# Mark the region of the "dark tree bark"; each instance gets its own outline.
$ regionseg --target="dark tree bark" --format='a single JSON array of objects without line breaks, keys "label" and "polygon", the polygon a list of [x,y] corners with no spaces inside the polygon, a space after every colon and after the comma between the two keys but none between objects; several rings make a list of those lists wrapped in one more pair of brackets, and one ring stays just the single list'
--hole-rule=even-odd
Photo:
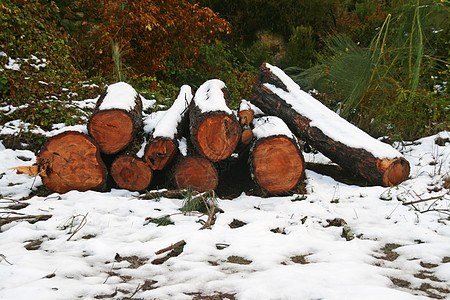
[{"label": "dark tree bark", "polygon": [[109,87],[105,93],[101,96],[97,102],[95,110],[88,123],[88,129],[89,133],[99,146],[101,151],[106,154],[115,154],[126,148],[133,140],[138,133],[142,128],[142,102],[139,95],[132,87],[125,83],[119,82]]},{"label": "dark tree bark", "polygon": [[[407,179],[409,175],[410,167],[408,161],[399,154],[396,158],[380,158],[365,149],[364,144],[359,147],[354,147],[348,146],[349,141],[343,140],[335,140],[331,137],[327,135],[319,128],[315,126],[312,120],[301,114],[290,105],[280,94],[274,93],[275,89],[282,90],[285,94],[292,95],[293,91],[288,90],[286,83],[273,73],[265,62],[262,66],[253,89],[253,93],[251,101],[265,112],[279,117],[285,121],[295,135],[308,143],[336,163],[347,170],[364,178],[371,184],[386,186],[396,185]],[[379,143],[381,148],[389,146],[374,139],[369,142]],[[355,136],[359,135],[359,129],[355,127]],[[329,110],[324,105],[322,110]],[[331,124],[331,126],[339,126],[339,124]]]},{"label": "dark tree bark", "polygon": [[60,193],[64,193],[72,190],[85,191],[91,189],[99,189],[103,187],[106,182],[107,172],[106,168],[100,156],[100,152],[98,147],[92,139],[86,135],[75,131],[67,131],[50,138],[43,146],[38,155],[39,162],[46,165],[46,169],[40,175],[44,184],[49,190]]}]

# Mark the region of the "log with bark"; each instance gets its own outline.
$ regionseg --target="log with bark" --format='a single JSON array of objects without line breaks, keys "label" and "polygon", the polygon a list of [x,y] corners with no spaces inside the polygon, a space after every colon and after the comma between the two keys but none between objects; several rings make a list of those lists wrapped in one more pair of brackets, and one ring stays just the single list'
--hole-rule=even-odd
[{"label": "log with bark", "polygon": [[114,180],[118,187],[126,189],[132,191],[143,191],[150,185],[152,177],[152,170],[146,162],[134,155],[122,155],[117,157],[113,162],[111,166],[111,174]]},{"label": "log with bark", "polygon": [[302,153],[299,148],[295,137],[284,122],[280,118],[272,116],[254,118],[253,123],[253,132],[255,140],[251,149],[249,158],[251,174],[254,181],[260,188],[270,194],[282,194],[290,191],[297,187],[304,175],[305,165]]},{"label": "log with bark", "polygon": [[89,133],[99,146],[101,151],[106,154],[115,154],[127,147],[142,128],[142,101],[139,94],[128,84],[123,82],[119,82],[109,86],[105,93],[101,96],[97,102],[95,110],[88,123],[88,129]]},{"label": "log with bark", "polygon": [[190,135],[192,142],[199,154],[214,162],[222,160],[230,156],[233,152],[240,138],[240,127],[236,118],[227,105],[230,97],[228,90],[223,82],[216,79],[205,82],[196,92],[194,98],[191,104],[189,116],[190,120]]},{"label": "log with bark", "polygon": [[99,189],[103,187],[106,182],[107,172],[106,168],[100,156],[99,146],[89,137],[83,133],[72,131],[67,131],[50,138],[43,146],[38,155],[38,164],[46,166],[40,173],[43,184],[50,190],[59,193],[64,193],[72,190],[85,191],[91,189]]},{"label": "log with bark", "polygon": [[181,87],[179,95],[172,105],[164,114],[164,115],[155,127],[150,139],[145,148],[143,158],[153,170],[162,170],[171,162],[178,150],[178,144],[177,139],[182,137],[184,127],[188,127],[187,123],[188,111],[189,106],[193,97],[191,86],[185,85]]},{"label": "log with bark", "polygon": [[189,188],[195,191],[202,192],[215,189],[218,184],[218,174],[212,162],[205,158],[206,157],[192,155],[180,157],[174,167],[173,176],[175,187],[179,189],[185,189]]},{"label": "log with bark", "polygon": [[265,112],[279,117],[285,121],[296,136],[304,140],[333,161],[349,171],[365,178],[370,184],[386,186],[397,185],[408,178],[410,169],[408,161],[397,151],[389,145],[375,139],[337,115],[300,88],[293,80],[277,67],[264,63],[261,68],[254,86],[251,101]]},{"label": "log with bark", "polygon": [[251,126],[253,120],[255,116],[262,116],[264,113],[257,107],[247,100],[243,99],[240,104],[239,108],[238,117],[242,129],[241,138],[241,142],[248,145],[253,138],[253,132]]}]

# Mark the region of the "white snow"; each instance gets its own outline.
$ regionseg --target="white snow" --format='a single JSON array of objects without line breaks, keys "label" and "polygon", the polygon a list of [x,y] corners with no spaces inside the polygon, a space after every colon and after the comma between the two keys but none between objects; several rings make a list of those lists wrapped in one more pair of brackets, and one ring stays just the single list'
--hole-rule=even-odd
[{"label": "white snow", "polygon": [[177,133],[177,129],[178,125],[183,117],[188,108],[193,97],[191,87],[187,85],[183,85],[180,89],[179,95],[170,108],[166,112],[156,125],[153,133],[153,137],[166,137],[170,139],[174,139]]},{"label": "white snow", "polygon": [[20,59],[13,59],[10,57],[8,57],[8,64],[4,65],[4,68],[7,69],[13,70],[15,71],[19,71],[21,66],[20,61]]},{"label": "white snow", "polygon": [[273,116],[266,116],[253,119],[253,123],[254,129],[252,130],[254,135],[257,139],[278,135],[282,135],[286,136],[295,140],[296,139],[288,127],[283,120],[277,117]]},{"label": "white snow", "polygon": [[211,79],[202,84],[197,90],[194,97],[194,103],[198,106],[202,113],[205,113],[213,111],[223,111],[232,114],[232,111],[228,107],[222,91],[223,88],[227,88],[224,82],[218,79]]},{"label": "white snow", "polygon": [[122,109],[128,111],[132,110],[135,105],[135,99],[138,94],[132,86],[127,83],[123,82],[118,82],[111,85],[107,87],[107,93],[101,104],[99,108],[100,110],[113,109]]},{"label": "white snow", "polygon": [[178,139],[178,148],[180,152],[183,156],[187,156],[187,139],[184,137],[180,137],[182,138]]},{"label": "white snow", "polygon": [[399,152],[389,145],[374,139],[369,135],[357,127],[350,123],[328,108],[309,94],[304,91],[287,75],[278,67],[266,64],[272,73],[279,77],[286,86],[288,91],[286,91],[271,84],[263,84],[273,92],[290,104],[295,111],[311,120],[310,125],[319,128],[325,134],[334,140],[339,141],[351,147],[364,149],[372,154],[376,157],[381,159],[386,158],[391,159],[402,156]]},{"label": "white snow", "polygon": [[[17,174],[11,167],[34,164],[36,155],[30,151],[8,149],[0,141],[0,218],[50,214],[50,219],[33,223],[17,221],[0,226],[0,299],[93,299],[110,295],[111,300],[132,296],[137,299],[194,299],[190,292],[212,297],[219,293],[234,294],[236,299],[322,299],[326,300],[345,299],[429,299],[427,294],[419,289],[423,284],[431,284],[432,292],[446,298],[450,284],[450,254],[450,193],[443,186],[444,178],[450,177],[450,141],[442,146],[436,144],[436,138],[450,139],[450,132],[445,132],[410,143],[396,145],[411,165],[411,178],[396,187],[361,187],[338,182],[330,177],[306,170],[306,194],[280,197],[257,197],[243,194],[231,200],[217,198],[217,204],[223,212],[216,215],[216,223],[209,229],[199,230],[207,217],[195,214],[182,214],[179,209],[185,200],[161,197],[153,200],[141,200],[138,193],[115,189],[104,193],[92,191],[36,196],[21,201],[42,184],[41,179]],[[160,265],[150,263],[166,255],[154,253],[181,240],[186,242],[183,252]],[[342,235],[343,227],[327,227],[328,220],[343,218],[356,237],[348,242]],[[383,258],[385,244],[398,244],[398,258],[392,261]],[[17,132],[27,124],[15,121],[0,127],[0,132]],[[169,215],[174,225],[158,226],[145,220]],[[148,115],[146,126],[155,127],[164,112]],[[136,257],[142,259],[142,264],[135,268],[127,260],[117,261],[118,256],[125,258]],[[251,263],[244,265],[229,262],[231,256],[243,257]],[[67,128],[60,124],[44,134],[51,136]],[[245,222],[244,226],[232,229],[229,224],[235,219]],[[28,250],[24,247],[36,240],[43,242],[34,250]],[[422,272],[429,272],[440,281],[417,277]],[[410,282],[410,287],[399,287],[394,284],[395,279]],[[18,210],[7,207],[19,203],[29,203],[27,207]],[[320,155],[309,154],[311,160],[322,160]],[[143,283],[155,281],[151,288]],[[403,205],[404,202],[417,202],[413,205]],[[302,256],[306,264],[298,263]]]},{"label": "white snow", "polygon": [[256,106],[250,102],[244,99],[242,99],[240,103],[239,111],[246,110],[250,110],[250,109],[254,111],[254,116],[260,116],[265,114],[263,111]]}]

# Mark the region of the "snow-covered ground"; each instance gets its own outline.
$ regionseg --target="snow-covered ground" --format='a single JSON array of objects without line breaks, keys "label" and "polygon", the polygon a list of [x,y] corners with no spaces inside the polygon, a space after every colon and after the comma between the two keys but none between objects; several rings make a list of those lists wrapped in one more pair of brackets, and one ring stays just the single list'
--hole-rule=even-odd
[{"label": "snow-covered ground", "polygon": [[[215,224],[209,229],[199,230],[207,217],[196,214],[182,214],[179,210],[184,200],[161,197],[151,200],[143,200],[138,193],[121,190],[107,192],[71,192],[21,200],[42,184],[40,178],[17,174],[8,168],[32,164],[37,159],[31,151],[8,149],[0,142],[0,218],[47,215],[52,217],[31,224],[25,220],[8,223],[0,227],[0,299],[123,299],[192,299],[196,297],[219,299],[416,299],[450,297],[450,196],[449,192],[450,178],[450,131],[442,133],[396,147],[411,164],[411,178],[396,187],[362,187],[340,183],[330,177],[306,170],[307,195],[262,198],[243,194],[233,200],[217,199],[217,205],[223,212],[217,214]],[[180,254],[157,265],[154,260],[165,256],[170,252],[154,253],[182,240],[186,243]],[[145,219],[168,216],[174,225],[160,226]],[[307,161],[324,161],[320,154],[304,154]],[[15,132],[13,121],[8,128],[0,126],[0,133]],[[50,136],[73,127],[57,127],[46,135]],[[30,204],[22,209],[13,208],[20,203]],[[146,124],[155,123],[152,116],[148,116]],[[239,222],[241,227],[230,226]],[[74,129],[85,131],[82,126]]]}]

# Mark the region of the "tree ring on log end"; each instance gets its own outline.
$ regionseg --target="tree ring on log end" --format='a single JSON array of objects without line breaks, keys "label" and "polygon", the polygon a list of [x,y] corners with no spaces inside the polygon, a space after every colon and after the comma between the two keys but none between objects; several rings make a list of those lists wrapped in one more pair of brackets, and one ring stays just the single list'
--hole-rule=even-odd
[{"label": "tree ring on log end", "polygon": [[91,189],[98,189],[102,187],[106,180],[106,167],[101,159],[98,147],[88,136],[79,132],[71,131],[67,131],[53,137],[43,146],[38,156],[40,160],[48,161],[49,165],[45,176],[41,176],[43,184],[50,190],[59,193],[65,193],[71,190],[85,191]]},{"label": "tree ring on log end", "polygon": [[384,172],[382,182],[383,180],[383,186],[389,187],[390,186],[394,186],[399,184],[404,181],[409,177],[410,167],[409,163],[406,159],[402,158],[397,158],[393,160],[392,160]]},{"label": "tree ring on log end", "polygon": [[257,141],[252,151],[252,173],[257,184],[264,190],[272,194],[279,194],[288,192],[297,186],[304,172],[304,160],[302,155],[294,141],[284,136],[270,136]]},{"label": "tree ring on log end", "polygon": [[112,109],[108,110],[101,110],[95,113],[91,118],[88,124],[88,130],[90,134],[97,143],[103,153],[110,154],[116,153],[123,149],[130,143],[133,138],[134,130],[133,125],[133,121],[130,115],[125,111],[117,109]]},{"label": "tree ring on log end", "polygon": [[114,160],[111,166],[111,174],[114,180],[119,187],[132,191],[142,191],[146,189],[150,184],[152,177],[152,171],[150,167],[142,160],[138,158],[131,156],[121,156]]},{"label": "tree ring on log end", "polygon": [[218,175],[217,171],[214,166],[210,161],[202,157],[193,156],[189,157],[185,157],[176,167],[174,176],[177,188],[182,189],[190,188],[195,191],[202,192],[210,190],[214,190],[218,184]]},{"label": "tree ring on log end", "polygon": [[197,136],[196,140],[198,144],[198,149],[202,155],[206,156],[209,159],[214,162],[222,160],[229,157],[235,149],[240,137],[240,133],[241,129],[237,120],[226,114],[219,114],[211,115],[203,120],[197,129]]},{"label": "tree ring on log end", "polygon": [[161,138],[157,138],[153,140],[148,143],[145,149],[143,158],[146,163],[154,170],[161,170],[170,163],[177,152],[177,146],[175,142],[171,139],[167,138]]}]

